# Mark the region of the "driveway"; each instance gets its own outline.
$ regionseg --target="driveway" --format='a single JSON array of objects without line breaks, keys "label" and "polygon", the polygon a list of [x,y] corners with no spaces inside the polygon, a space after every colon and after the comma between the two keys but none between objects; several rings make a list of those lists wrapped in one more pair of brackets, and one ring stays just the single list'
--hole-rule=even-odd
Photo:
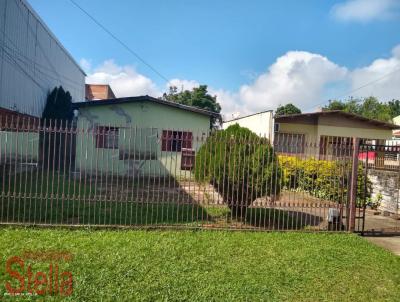
[{"label": "driveway", "polygon": [[396,255],[400,256],[400,236],[387,237],[369,236],[370,237],[365,237],[367,240],[381,247],[390,251]]}]

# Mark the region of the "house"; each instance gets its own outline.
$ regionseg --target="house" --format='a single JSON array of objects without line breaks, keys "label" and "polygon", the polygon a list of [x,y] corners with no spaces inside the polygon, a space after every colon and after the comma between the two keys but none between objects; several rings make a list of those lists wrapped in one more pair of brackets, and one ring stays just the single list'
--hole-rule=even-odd
[{"label": "house", "polygon": [[86,84],[85,87],[85,98],[87,101],[96,100],[101,100],[114,99],[116,98],[111,88],[108,84]]},{"label": "house", "polygon": [[[355,137],[381,144],[392,137],[392,130],[400,128],[399,126],[393,124],[366,118],[358,115],[338,110],[333,111],[326,111],[298,114],[280,116],[273,118],[273,122],[270,121],[272,115],[265,116],[265,112],[263,112],[223,123],[223,128],[235,122],[248,128],[256,133],[261,133],[272,140],[277,151],[281,153],[290,154],[307,154],[321,158],[328,158],[344,150],[338,150],[337,146],[348,146],[346,153],[350,151],[352,143],[352,138]],[[266,127],[261,130],[260,127]]]},{"label": "house", "polygon": [[169,175],[173,173],[177,174],[193,168],[195,153],[208,136],[211,125],[211,119],[220,116],[212,112],[147,96],[143,96],[74,103],[77,122],[75,169],[85,174],[90,173],[105,173],[110,172],[120,175]]},{"label": "house", "polygon": [[[306,153],[305,146],[313,145],[315,152],[321,157],[326,157],[333,156],[339,152],[346,152],[342,148],[348,145],[348,151],[350,152],[353,136],[369,142],[373,141],[376,144],[384,144],[386,140],[391,138],[393,129],[400,128],[393,124],[367,118],[354,114],[338,110],[332,111],[325,111],[310,113],[287,115],[275,117],[274,128],[274,143],[280,152],[289,153]],[[287,145],[288,143],[292,143],[296,148]],[[338,145],[342,150],[337,149]]]}]

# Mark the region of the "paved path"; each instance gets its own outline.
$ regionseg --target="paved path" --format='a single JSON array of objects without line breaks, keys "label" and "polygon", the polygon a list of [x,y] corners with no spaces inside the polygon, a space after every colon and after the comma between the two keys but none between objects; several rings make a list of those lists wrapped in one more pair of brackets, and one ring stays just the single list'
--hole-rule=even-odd
[{"label": "paved path", "polygon": [[390,251],[394,253],[396,255],[400,256],[400,236],[386,237],[370,236],[372,237],[365,237],[367,240]]}]

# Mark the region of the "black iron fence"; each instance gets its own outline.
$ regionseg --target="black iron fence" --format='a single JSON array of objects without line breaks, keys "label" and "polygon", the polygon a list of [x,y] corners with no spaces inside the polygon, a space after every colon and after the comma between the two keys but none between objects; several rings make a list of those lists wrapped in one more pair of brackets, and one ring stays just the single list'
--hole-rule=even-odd
[{"label": "black iron fence", "polygon": [[97,226],[116,227],[150,227],[246,229],[259,230],[352,230],[354,223],[351,213],[359,200],[364,200],[369,192],[364,190],[364,174],[360,173],[354,178],[353,146],[345,140],[330,140],[334,143],[320,145],[321,141],[308,141],[289,134],[279,136],[272,145],[267,139],[248,132],[211,131],[192,129],[169,129],[143,128],[127,125],[80,125],[58,121],[2,121],[0,136],[0,224]]}]

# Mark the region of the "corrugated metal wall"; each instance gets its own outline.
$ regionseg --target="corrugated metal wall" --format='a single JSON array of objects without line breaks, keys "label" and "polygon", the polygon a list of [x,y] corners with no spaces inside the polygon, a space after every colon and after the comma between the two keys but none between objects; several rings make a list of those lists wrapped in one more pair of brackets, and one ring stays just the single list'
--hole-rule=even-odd
[{"label": "corrugated metal wall", "polygon": [[42,113],[48,92],[56,86],[62,85],[64,89],[70,92],[74,101],[84,101],[85,74],[43,23],[37,15],[24,0],[0,0],[0,107],[39,117]]}]

